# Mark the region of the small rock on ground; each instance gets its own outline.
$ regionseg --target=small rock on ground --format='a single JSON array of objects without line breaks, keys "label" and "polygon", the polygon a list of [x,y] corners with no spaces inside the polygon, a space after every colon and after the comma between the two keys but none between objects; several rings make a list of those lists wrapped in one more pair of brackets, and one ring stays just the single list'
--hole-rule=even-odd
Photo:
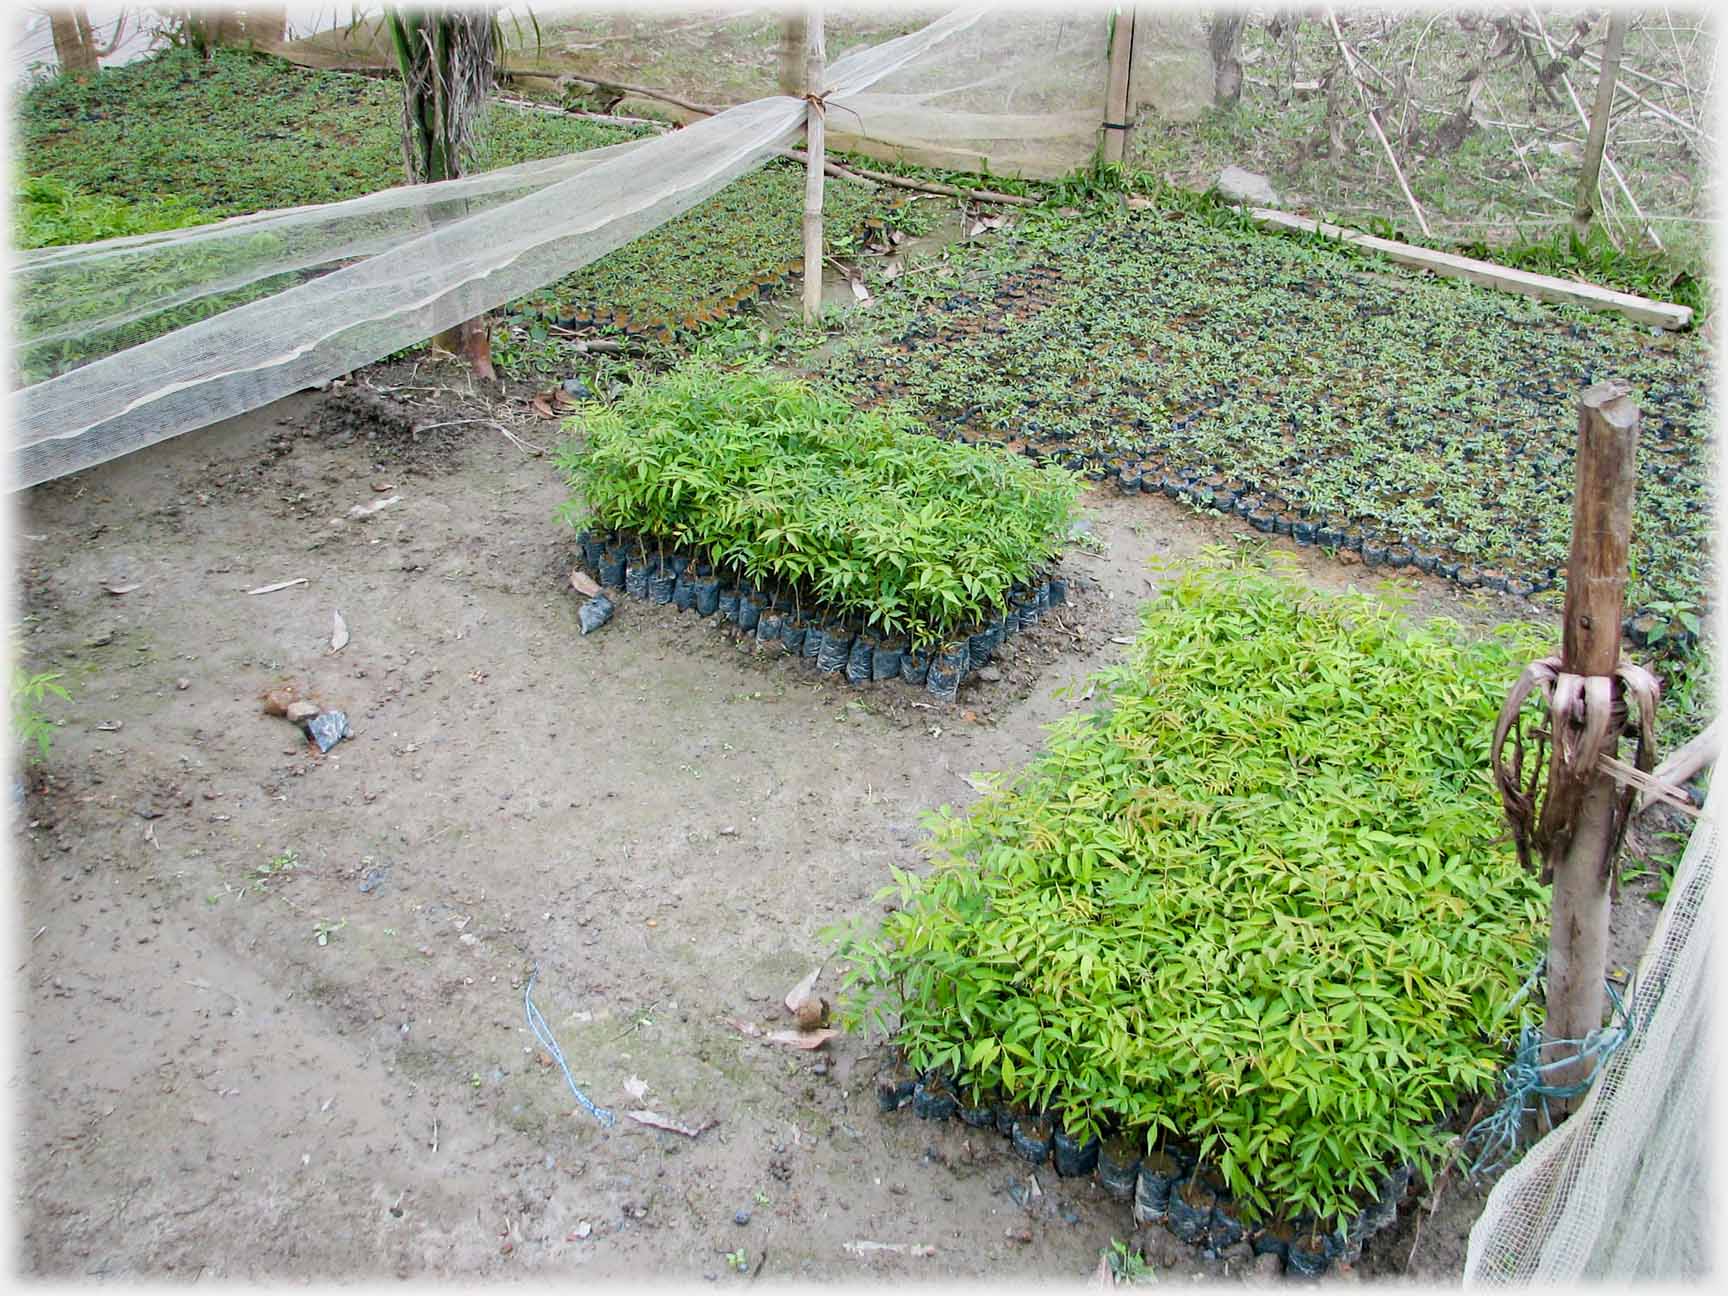
[{"label": "small rock on ground", "polygon": [[1234,166],[1223,168],[1216,182],[1216,187],[1222,195],[1234,201],[1249,203],[1261,206],[1275,206],[1279,198],[1265,176]]}]

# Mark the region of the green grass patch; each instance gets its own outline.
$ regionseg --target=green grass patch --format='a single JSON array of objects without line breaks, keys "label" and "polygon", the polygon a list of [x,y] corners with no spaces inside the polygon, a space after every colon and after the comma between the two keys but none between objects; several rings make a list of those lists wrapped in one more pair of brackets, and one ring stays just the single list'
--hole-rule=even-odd
[{"label": "green grass patch", "polygon": [[720,570],[793,595],[801,607],[858,620],[885,635],[908,637],[915,646],[935,644],[1004,610],[1010,593],[1055,558],[1067,532],[1078,485],[1068,474],[996,451],[968,448],[918,434],[910,420],[896,413],[864,413],[815,386],[774,377],[759,366],[728,368],[699,355],[654,382],[631,388],[614,404],[589,406],[569,424],[582,438],[561,450],[556,463],[577,493],[562,512],[571,523],[631,534],[650,544],[698,549]]},{"label": "green grass patch", "polygon": [[1148,604],[1128,663],[1101,676],[1109,709],[1058,721],[1041,756],[962,814],[945,808],[931,817],[930,874],[894,873],[900,905],[876,933],[847,942],[850,1017],[889,1023],[913,1067],[947,1072],[973,1102],[1000,1097],[1051,1112],[1077,1137],[1126,1131],[1153,1146],[1183,1145],[1220,1173],[1249,1215],[1342,1221],[1393,1165],[1430,1162],[1444,1142],[1443,1119],[1493,1082],[1517,1025],[1508,1006],[1541,951],[1546,899],[1504,841],[1497,795],[1485,771],[1492,726],[1508,685],[1539,646],[1527,627],[1478,641],[1440,620],[1412,629],[1395,606],[1368,596],[1319,597],[1254,555],[1214,555]]}]

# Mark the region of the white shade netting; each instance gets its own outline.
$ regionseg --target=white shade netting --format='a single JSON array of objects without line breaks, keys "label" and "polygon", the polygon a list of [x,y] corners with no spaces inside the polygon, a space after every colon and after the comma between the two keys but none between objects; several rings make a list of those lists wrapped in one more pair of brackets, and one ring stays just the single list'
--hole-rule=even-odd
[{"label": "white shade netting", "polygon": [[1630,1007],[1637,1030],[1609,1057],[1578,1111],[1540,1141],[1496,1183],[1470,1236],[1465,1277],[1470,1282],[1509,1285],[1574,1283],[1581,1280],[1696,1281],[1712,1270],[1710,1162],[1713,1154],[1713,879],[1717,851],[1720,801],[1712,789],[1671,885],[1668,899],[1636,973]]},{"label": "white shade netting", "polygon": [[[737,107],[661,137],[443,183],[399,188],[340,203],[236,218],[216,225],[26,254],[14,274],[23,370],[52,373],[22,388],[16,403],[14,488],[59,477],[328,381],[545,286],[683,213],[771,157],[800,131],[807,111],[801,99],[774,96]],[[943,46],[983,17],[977,9],[956,11],[910,35],[849,54],[827,68],[828,117],[861,115],[852,100],[882,78],[915,67],[935,85],[948,79]],[[161,333],[162,313],[171,309],[207,317]],[[127,330],[159,332],[130,346]]]}]

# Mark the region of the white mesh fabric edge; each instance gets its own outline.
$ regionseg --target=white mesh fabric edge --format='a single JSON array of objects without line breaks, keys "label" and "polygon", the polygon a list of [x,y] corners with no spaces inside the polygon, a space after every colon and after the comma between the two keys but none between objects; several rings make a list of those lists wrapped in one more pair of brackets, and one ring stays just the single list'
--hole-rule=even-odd
[{"label": "white mesh fabric edge", "polygon": [[1709,1156],[1715,1071],[1711,1043],[1714,903],[1712,887],[1718,840],[1718,797],[1712,788],[1675,876],[1663,911],[1638,968],[1633,1004],[1639,1027],[1633,1038],[1609,1059],[1578,1112],[1534,1145],[1495,1185],[1469,1237],[1465,1281],[1502,1286],[1589,1280],[1674,1280],[1703,1278],[1712,1269]]},{"label": "white mesh fabric edge", "polygon": [[[387,247],[354,264],[24,388],[19,394],[14,488],[33,485],[237,414],[352,370],[556,280],[683,212],[764,161],[799,129],[806,109],[802,99],[776,97],[748,103],[658,139],[642,142],[524,195],[436,224],[436,211],[451,212],[450,192],[429,185],[355,201],[360,210],[334,216],[336,233],[324,248],[289,254],[273,245],[261,259],[274,266],[329,263],[328,247]],[[833,64],[826,81],[834,97],[852,94],[914,61],[982,16],[973,9],[957,11],[913,34],[849,55]],[[224,266],[193,295],[184,284],[164,294],[179,302],[260,278],[255,267]],[[186,244],[258,235],[268,221],[256,219],[236,230],[159,241],[149,251],[176,256]],[[387,240],[372,223],[382,216],[411,216],[425,232]],[[331,217],[316,209],[296,209],[292,224],[330,229]],[[101,252],[43,258],[85,269]],[[484,197],[488,181],[477,176],[468,197]],[[525,168],[514,168],[505,185],[521,183]]]}]

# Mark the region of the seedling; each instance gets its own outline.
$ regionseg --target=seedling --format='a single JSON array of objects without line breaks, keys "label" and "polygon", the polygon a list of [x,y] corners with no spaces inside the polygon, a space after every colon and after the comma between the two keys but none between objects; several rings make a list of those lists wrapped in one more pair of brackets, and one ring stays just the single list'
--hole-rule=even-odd
[{"label": "seedling", "polygon": [[1151,1271],[1140,1253],[1119,1239],[1112,1238],[1105,1256],[1110,1271],[1118,1282],[1132,1282],[1148,1277]]},{"label": "seedling", "polygon": [[334,923],[325,920],[319,920],[315,925],[313,934],[316,944],[321,947],[328,945],[335,935],[346,927],[346,918]]},{"label": "seedling", "polygon": [[[1155,1145],[1178,1139],[1222,1177],[1246,1215],[1308,1212],[1333,1225],[1354,1215],[1392,1165],[1432,1163],[1444,1146],[1443,1116],[1491,1086],[1521,1022],[1513,1003],[1547,924],[1546,895],[1503,842],[1498,799],[1482,772],[1503,693],[1538,642],[1530,626],[1478,641],[1442,622],[1411,629],[1391,605],[1365,594],[1325,599],[1255,556],[1215,552],[1148,603],[1129,661],[1097,677],[1111,706],[1072,714],[1051,727],[1047,750],[1019,775],[1000,778],[966,812],[933,812],[928,875],[898,869],[879,899],[896,903],[877,933],[851,936],[842,1010],[850,1023],[889,1029],[914,1072],[945,1072],[971,1101],[1019,1101],[1050,1113],[1075,1139],[1120,1132]],[[1303,684],[1281,666],[1303,661]]]}]

